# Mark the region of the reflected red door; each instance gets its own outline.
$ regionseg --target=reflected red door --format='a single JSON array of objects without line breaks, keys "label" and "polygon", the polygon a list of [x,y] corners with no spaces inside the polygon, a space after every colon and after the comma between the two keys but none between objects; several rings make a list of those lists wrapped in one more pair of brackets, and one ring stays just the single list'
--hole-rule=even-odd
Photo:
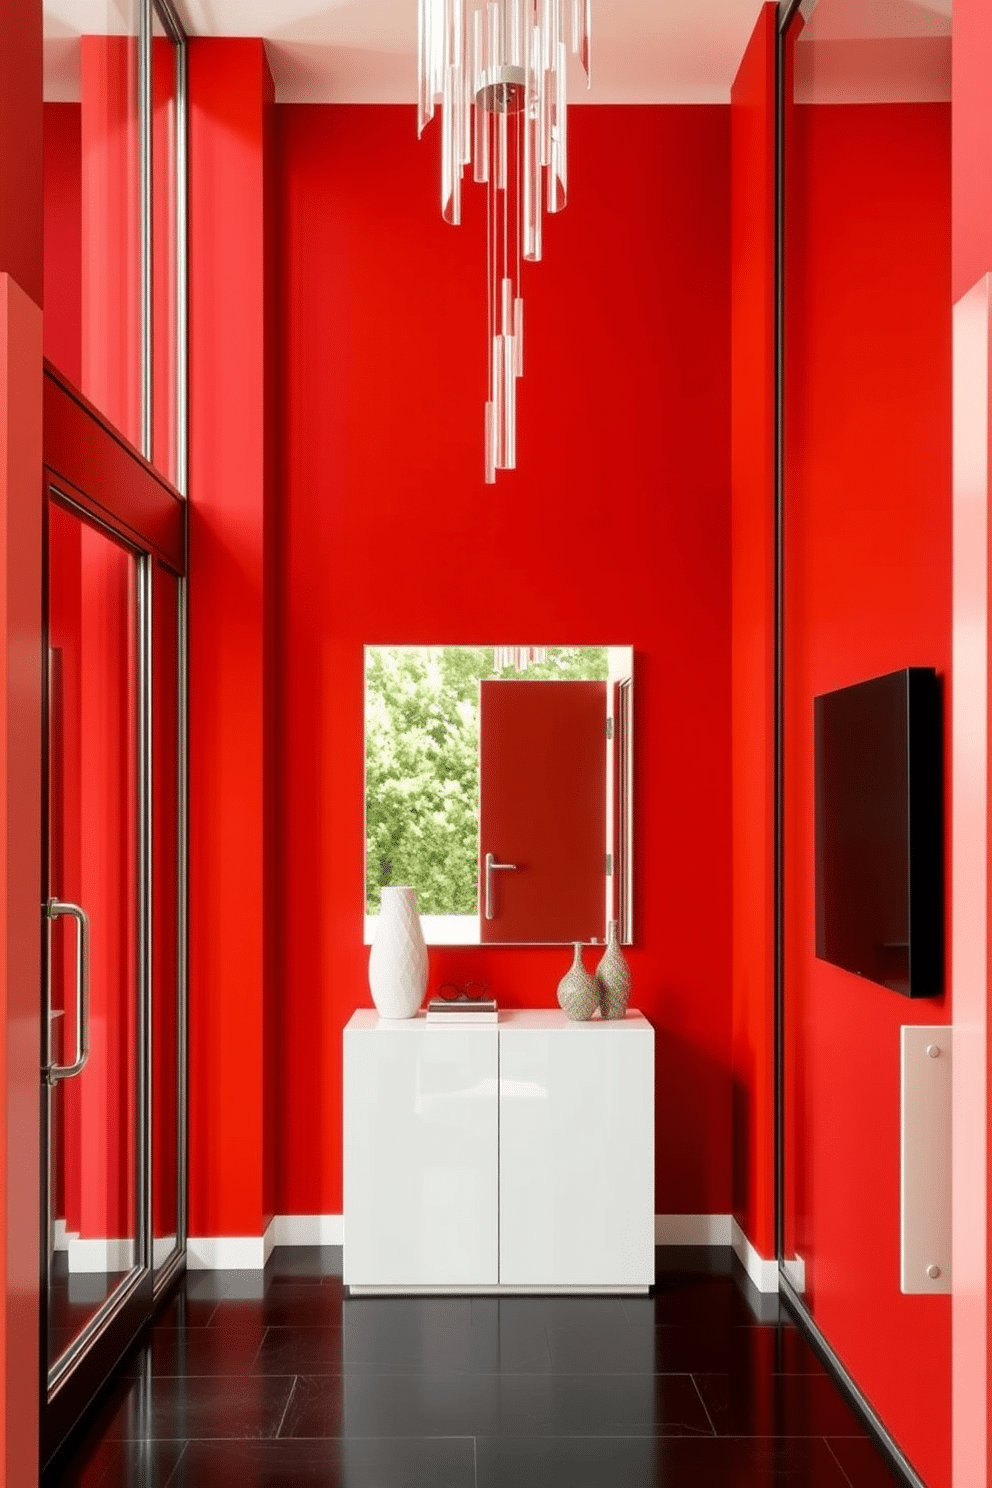
[{"label": "reflected red door", "polygon": [[[49,654],[48,824],[49,980],[49,1182],[48,1367],[56,1381],[77,1349],[141,1268],[137,1170],[139,1062],[138,763],[138,561],[133,550],[51,498],[48,509],[48,618]],[[85,916],[85,938],[75,929]]]},{"label": "reflected red door", "polygon": [[[606,682],[482,681],[480,713],[480,922],[482,943],[570,942],[604,938],[606,907],[605,860],[606,822]],[[491,873],[491,919],[486,916],[486,856],[491,853],[497,864],[514,864],[515,868]]]}]

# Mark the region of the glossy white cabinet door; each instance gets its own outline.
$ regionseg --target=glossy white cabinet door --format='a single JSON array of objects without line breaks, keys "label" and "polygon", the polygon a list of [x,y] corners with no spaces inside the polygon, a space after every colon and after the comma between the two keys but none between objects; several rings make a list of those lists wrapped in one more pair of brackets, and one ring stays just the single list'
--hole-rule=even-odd
[{"label": "glossy white cabinet door", "polygon": [[[550,1026],[507,1026],[500,1029],[500,1281],[503,1286],[590,1287],[648,1287],[654,1282],[654,1058],[652,1029],[641,1016],[630,1013],[624,1021]],[[520,1018],[538,1024],[540,1014]]]},{"label": "glossy white cabinet door", "polygon": [[380,1020],[372,1011],[354,1015],[344,1035],[344,1282],[352,1287],[464,1287],[496,1285],[498,1279],[498,1027],[428,1027],[423,1018],[396,1023]]}]

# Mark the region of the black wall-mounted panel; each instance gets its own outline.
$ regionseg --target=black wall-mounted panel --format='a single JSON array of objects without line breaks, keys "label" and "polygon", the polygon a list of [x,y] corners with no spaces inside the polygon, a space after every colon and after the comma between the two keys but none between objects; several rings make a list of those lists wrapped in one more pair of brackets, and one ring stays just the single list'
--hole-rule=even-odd
[{"label": "black wall-mounted panel", "polygon": [[909,997],[937,996],[943,991],[944,943],[942,686],[933,668],[909,668],[814,698],[814,730],[816,895],[816,955],[821,958]]}]

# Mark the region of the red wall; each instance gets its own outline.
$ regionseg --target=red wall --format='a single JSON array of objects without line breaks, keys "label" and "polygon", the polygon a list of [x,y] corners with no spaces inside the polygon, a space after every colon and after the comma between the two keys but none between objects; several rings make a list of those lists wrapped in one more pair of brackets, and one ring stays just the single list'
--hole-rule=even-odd
[{"label": "red wall", "polygon": [[3,184],[0,200],[0,272],[8,273],[37,306],[43,306],[43,202],[41,176],[42,126],[43,18],[41,0],[0,0],[0,153],[0,180]]},{"label": "red wall", "polygon": [[[816,694],[908,665],[935,666],[944,680],[946,737],[950,739],[951,527],[950,111],[946,105],[796,108],[790,147],[786,467],[786,1029],[789,1045],[787,1252],[805,1259],[808,1300],[826,1336],[931,1488],[946,1488],[950,1472],[950,1299],[899,1294],[899,1028],[902,1023],[950,1021],[950,995],[916,1004],[814,958],[812,699]],[[949,768],[945,820],[950,821]]]},{"label": "red wall", "polygon": [[81,386],[82,283],[81,278],[81,108],[77,103],[47,103],[44,107],[44,192],[45,214],[44,257],[45,319],[44,324],[45,354],[77,387]]},{"label": "red wall", "polygon": [[732,676],[731,697],[733,914],[733,1213],[744,1232],[762,1256],[774,1256],[774,941],[773,896],[775,369],[774,365],[775,161],[775,60],[777,4],[765,4],[744,56],[731,93],[732,177],[732,390],[731,413],[732,530]]},{"label": "red wall", "polygon": [[6,1484],[35,1483],[38,1474],[39,1338],[39,1090],[41,991],[39,910],[41,875],[41,611],[42,195],[42,6],[39,0],[0,0],[0,1062],[5,1086],[0,1111],[0,1478]]},{"label": "red wall", "polygon": [[[439,135],[417,142],[413,108],[332,106],[279,108],[282,600],[280,658],[281,835],[278,1213],[341,1212],[341,1027],[369,999],[363,913],[363,647],[364,643],[615,642],[635,645],[636,795],[634,1001],[657,1027],[657,1210],[671,1214],[730,1211],[730,900],[729,117],[726,108],[572,109],[571,197],[565,213],[547,224],[545,263],[524,269],[528,364],[519,391],[519,469],[482,483],[486,358],[484,194],[470,188],[462,228],[444,226],[438,206]],[[569,955],[562,949],[431,950],[431,984],[470,976],[486,981],[505,1006],[551,1005]]]},{"label": "red wall", "polygon": [[[38,1465],[40,1129],[39,1074],[40,1067],[41,979],[39,920],[41,877],[41,560],[42,312],[3,268],[0,257],[0,792],[0,1066],[4,1074],[4,1099],[0,1105],[0,1479],[8,1484],[36,1482]],[[11,204],[0,179],[0,217]],[[40,198],[41,166],[39,150],[36,183]],[[0,90],[6,72],[0,60]]]},{"label": "red wall", "polygon": [[[273,88],[261,40],[193,40],[189,48],[190,148],[190,296],[189,759],[190,1235],[257,1236],[266,1228],[272,1154],[265,1097],[273,1051],[266,1035],[266,906],[264,894],[266,625],[265,530],[271,518],[270,345],[266,338],[271,263],[266,246],[266,135]],[[305,1084],[306,1061],[296,1075]]]}]

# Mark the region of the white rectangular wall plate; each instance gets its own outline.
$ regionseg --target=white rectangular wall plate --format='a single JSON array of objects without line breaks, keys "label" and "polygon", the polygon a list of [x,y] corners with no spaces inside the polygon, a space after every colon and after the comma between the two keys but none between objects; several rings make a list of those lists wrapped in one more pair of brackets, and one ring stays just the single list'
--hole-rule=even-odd
[{"label": "white rectangular wall plate", "polygon": [[951,1264],[952,1074],[952,1030],[948,1025],[926,1026],[914,1025],[901,1028],[901,1291],[906,1294],[951,1293]]}]

